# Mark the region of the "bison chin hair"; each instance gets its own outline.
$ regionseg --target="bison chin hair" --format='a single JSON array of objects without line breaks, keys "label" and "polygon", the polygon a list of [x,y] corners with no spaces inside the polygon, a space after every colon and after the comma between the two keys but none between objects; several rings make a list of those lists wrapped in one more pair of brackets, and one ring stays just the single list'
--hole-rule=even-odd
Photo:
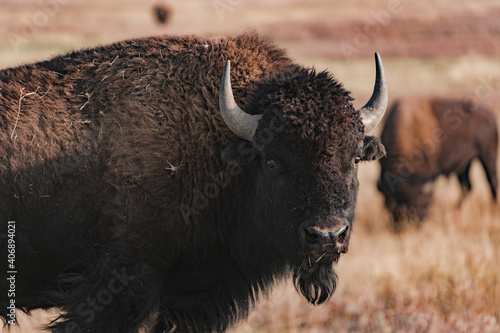
[{"label": "bison chin hair", "polygon": [[305,259],[301,266],[296,270],[293,279],[296,290],[301,293],[311,304],[316,305],[322,304],[332,296],[336,288],[337,276],[333,269],[333,263],[314,263],[311,267],[306,263],[307,259]]}]

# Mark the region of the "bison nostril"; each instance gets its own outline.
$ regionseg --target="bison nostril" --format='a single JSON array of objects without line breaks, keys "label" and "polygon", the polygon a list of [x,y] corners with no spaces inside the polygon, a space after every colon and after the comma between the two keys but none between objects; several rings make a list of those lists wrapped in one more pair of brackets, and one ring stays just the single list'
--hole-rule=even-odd
[{"label": "bison nostril", "polygon": [[317,235],[312,234],[308,232],[306,232],[306,240],[310,243],[318,243],[318,239],[319,240]]},{"label": "bison nostril", "polygon": [[348,233],[349,227],[350,226],[344,226],[338,229],[333,233],[335,238],[340,239],[342,239],[346,237]]},{"label": "bison nostril", "polygon": [[319,237],[317,233],[313,228],[308,228],[304,230],[305,236],[306,241],[313,244],[319,243]]}]

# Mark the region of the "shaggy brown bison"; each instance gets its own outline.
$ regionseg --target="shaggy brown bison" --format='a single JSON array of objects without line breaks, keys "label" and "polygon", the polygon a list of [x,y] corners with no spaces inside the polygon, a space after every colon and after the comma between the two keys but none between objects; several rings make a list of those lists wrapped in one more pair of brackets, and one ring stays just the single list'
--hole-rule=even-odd
[{"label": "shaggy brown bison", "polygon": [[333,265],[348,248],[358,187],[357,162],[379,158],[385,152],[376,139],[364,134],[375,126],[386,111],[387,91],[380,59],[376,55],[377,75],[373,96],[364,108],[354,110],[349,93],[330,74],[295,65],[282,50],[252,33],[232,38],[161,37],[133,40],[62,55],[51,60],[0,71],[0,220],[2,233],[15,225],[15,263],[6,268],[7,244],[14,236],[1,238],[1,272],[15,271],[15,298],[6,296],[9,282],[1,278],[1,308],[7,321],[10,317],[10,302],[26,311],[37,308],[60,307],[62,315],[50,328],[55,332],[135,332],[147,322],[152,332],[218,332],[247,315],[260,293],[266,293],[276,280],[293,276],[297,288],[313,305],[325,302],[335,290],[336,280]]},{"label": "shaggy brown bison", "polygon": [[387,152],[387,157],[380,160],[381,173],[377,188],[385,195],[386,205],[392,213],[396,222],[408,218],[421,220],[425,217],[433,195],[433,182],[439,174],[449,175],[453,173],[457,174],[465,196],[471,188],[469,177],[469,169],[473,159],[478,158],[486,173],[493,198],[495,201],[498,181],[496,171],[498,131],[495,118],[491,111],[471,100],[459,99],[414,97],[401,99],[395,102],[387,118],[381,137],[382,142]]}]

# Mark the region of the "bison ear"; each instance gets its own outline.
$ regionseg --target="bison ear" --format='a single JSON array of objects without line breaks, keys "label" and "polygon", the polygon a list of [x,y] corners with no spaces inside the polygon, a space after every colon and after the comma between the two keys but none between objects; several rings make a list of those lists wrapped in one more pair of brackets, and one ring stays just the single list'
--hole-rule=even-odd
[{"label": "bison ear", "polygon": [[385,156],[386,156],[386,151],[384,146],[380,143],[378,139],[372,136],[365,136],[364,140],[363,141],[363,152],[361,158],[362,160],[367,161],[377,160]]}]

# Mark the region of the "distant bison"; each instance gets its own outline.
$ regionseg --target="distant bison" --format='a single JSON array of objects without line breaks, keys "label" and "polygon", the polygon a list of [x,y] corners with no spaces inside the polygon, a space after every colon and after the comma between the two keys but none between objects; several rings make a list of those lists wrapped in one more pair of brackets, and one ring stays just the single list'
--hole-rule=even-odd
[{"label": "distant bison", "polygon": [[[363,108],[354,110],[349,92],[329,74],[294,64],[282,50],[252,33],[230,38],[161,37],[133,40],[66,54],[47,61],[0,71],[0,232],[15,229],[15,236],[0,238],[0,272],[16,270],[15,306],[24,310],[59,307],[63,315],[51,328],[56,332],[135,332],[147,322],[153,332],[218,332],[247,315],[260,293],[266,294],[276,281],[293,276],[297,290],[312,304],[324,303],[336,289],[336,276],[333,266],[348,249],[358,189],[358,161],[378,159],[385,151],[376,138],[365,135],[382,119],[387,103],[387,89],[380,57],[376,56],[377,75],[373,96]],[[0,307],[4,317],[10,320],[9,281],[2,277],[0,281]],[[7,248],[15,240],[15,263],[7,268]]]},{"label": "distant bison", "polygon": [[433,195],[433,182],[439,174],[449,175],[453,172],[457,174],[465,196],[471,188],[469,177],[469,170],[472,160],[477,157],[484,168],[490,187],[493,199],[496,200],[497,186],[498,182],[496,171],[498,132],[495,118],[490,110],[470,100],[462,100],[458,99],[413,97],[396,101],[390,110],[381,137],[382,142],[387,152],[387,157],[380,160],[381,173],[377,188],[384,194],[387,207],[392,213],[396,222],[407,217],[421,220],[425,217]]},{"label": "distant bison", "polygon": [[161,24],[167,24],[171,16],[172,12],[171,8],[164,4],[157,4],[152,7],[153,12],[153,15],[156,21],[157,22]]}]

